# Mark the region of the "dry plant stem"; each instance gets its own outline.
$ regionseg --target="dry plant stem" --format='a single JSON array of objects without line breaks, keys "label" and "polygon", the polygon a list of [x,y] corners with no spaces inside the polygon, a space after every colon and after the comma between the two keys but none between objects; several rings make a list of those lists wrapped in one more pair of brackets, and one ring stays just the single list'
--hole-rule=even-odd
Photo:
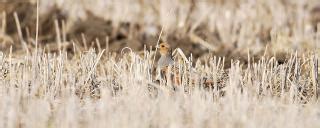
[{"label": "dry plant stem", "polygon": [[177,54],[181,56],[183,58],[184,62],[189,63],[191,62],[187,59],[187,57],[186,56],[180,48],[176,48],[173,52],[173,54]]},{"label": "dry plant stem", "polygon": [[15,11],[14,16],[16,24],[19,37],[19,38],[22,43],[23,38],[20,24],[18,16],[16,12]]},{"label": "dry plant stem", "polygon": [[[9,70],[12,70],[12,46],[10,46],[9,60]],[[9,77],[12,78],[13,75],[10,71],[9,73]],[[10,81],[10,85],[12,85],[13,81],[11,79]]]},{"label": "dry plant stem", "polygon": [[106,36],[106,52],[109,53],[109,36]]},{"label": "dry plant stem", "polygon": [[39,28],[39,0],[37,0],[37,6],[36,11],[37,9],[36,14],[37,12],[36,17],[36,38],[35,36],[36,40],[35,38],[36,46],[36,52],[38,55],[37,51],[38,47],[38,42]]},{"label": "dry plant stem", "polygon": [[157,52],[159,43],[160,41],[163,30],[163,28],[162,26],[160,33],[156,44],[156,48],[154,56],[152,61],[152,65],[150,66],[152,66],[151,70],[153,67],[154,63]]},{"label": "dry plant stem", "polygon": [[15,11],[14,16],[17,28],[18,33],[22,47],[24,48],[26,53],[29,54],[28,46],[27,45],[23,38],[22,31],[20,24],[20,22],[17,14]]},{"label": "dry plant stem", "polygon": [[66,24],[64,20],[62,20],[62,40],[63,42],[67,42],[67,35],[66,28]]},{"label": "dry plant stem", "polygon": [[2,28],[1,32],[3,32],[0,34],[5,34],[6,30],[6,13],[4,10],[2,13],[2,27],[1,30]]},{"label": "dry plant stem", "polygon": [[319,70],[318,65],[319,67],[318,63],[318,59],[315,54],[314,54],[312,58],[312,69],[311,69],[313,85],[315,93],[314,91],[315,95],[316,93],[315,98],[318,98],[319,94],[319,80],[318,75],[319,73],[318,68]]},{"label": "dry plant stem", "polygon": [[87,42],[84,34],[82,32],[81,34],[82,42],[83,42],[85,50],[88,50]]},{"label": "dry plant stem", "polygon": [[[91,75],[96,68],[96,67],[99,61],[100,61],[100,59],[103,54],[105,50],[102,50],[99,54],[98,57],[95,62],[94,65],[93,64],[91,69],[88,75],[88,77],[86,78],[85,83],[87,83],[91,76]],[[87,85],[85,84],[85,85]]]},{"label": "dry plant stem", "polygon": [[58,20],[55,20],[54,24],[55,23],[56,36],[56,40],[58,47],[58,51],[61,51],[61,47],[62,49],[61,44],[61,37],[59,25]]},{"label": "dry plant stem", "polygon": [[75,45],[74,41],[72,41],[73,51],[75,53],[77,53],[76,49],[76,45]]},{"label": "dry plant stem", "polygon": [[96,37],[96,41],[95,41],[98,48],[98,52],[101,52],[102,51],[99,39],[97,38]]},{"label": "dry plant stem", "polygon": [[206,42],[206,41],[202,39],[198,36],[192,33],[190,33],[189,36],[193,43],[199,43],[200,44],[211,51],[217,51],[217,48],[212,45],[208,42]]}]

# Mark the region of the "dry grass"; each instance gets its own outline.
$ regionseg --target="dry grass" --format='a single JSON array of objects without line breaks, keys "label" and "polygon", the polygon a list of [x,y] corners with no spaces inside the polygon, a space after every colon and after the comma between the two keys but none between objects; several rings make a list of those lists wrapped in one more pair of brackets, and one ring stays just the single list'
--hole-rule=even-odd
[{"label": "dry grass", "polygon": [[[57,44],[71,46],[73,42],[77,45],[82,45],[83,41],[83,37],[86,37],[87,46],[96,46],[93,42],[95,42],[97,37],[101,42],[102,47],[106,47],[105,39],[108,35],[110,51],[120,51],[121,48],[128,46],[132,48],[136,51],[143,51],[145,45],[150,46],[154,46],[161,28],[163,28],[163,32],[162,41],[171,42],[173,47],[180,47],[188,55],[192,52],[195,58],[210,53],[221,56],[236,56],[240,54],[246,55],[248,50],[254,55],[261,56],[267,46],[269,55],[274,55],[274,53],[285,52],[313,50],[318,47],[319,35],[315,31],[319,18],[320,11],[316,5],[320,6],[318,0],[290,1],[291,0],[269,1],[254,1],[242,0],[238,1],[230,0],[204,0],[200,1],[192,0],[183,1],[179,0],[165,0],[155,1],[141,0],[137,1],[131,0],[121,0],[117,1],[107,0],[103,1],[95,0],[83,0],[79,3],[74,0],[42,0],[39,5],[39,46],[43,47]],[[0,5],[0,11],[3,15],[1,29],[4,34],[0,34],[0,41],[8,42],[3,49],[9,49],[12,42],[19,44],[22,38],[30,48],[34,48],[35,42],[37,14],[36,4],[36,0],[29,0],[30,2],[10,2]],[[16,11],[17,17],[20,21],[20,26],[16,26],[14,15]],[[24,49],[25,46],[13,45],[14,52],[18,49]],[[22,29],[17,32],[17,27]],[[59,32],[56,28],[60,28]]]},{"label": "dry grass", "polygon": [[[190,74],[187,69],[181,73],[182,78],[182,86],[175,91],[168,85],[153,83],[153,76],[150,69],[152,62],[152,57],[147,50],[144,57],[131,53],[123,54],[118,60],[110,54],[98,54],[91,50],[71,59],[67,59],[67,53],[53,54],[44,54],[40,53],[18,59],[5,56],[1,57],[1,84],[0,115],[1,127],[134,127],[319,127],[320,112],[317,97],[317,79],[315,74],[316,69],[314,56],[307,56],[303,58],[298,58],[294,55],[285,64],[280,64],[273,58],[269,60],[262,59],[257,63],[251,63],[247,68],[243,68],[238,61],[233,61],[231,68],[226,70],[223,69],[224,62],[222,58],[210,57],[206,63],[193,65],[198,75]],[[212,77],[214,82],[213,89],[205,89],[201,83],[192,85],[187,80],[197,78],[201,81],[202,76]],[[183,69],[188,68],[189,64],[177,64]]]},{"label": "dry grass", "polygon": [[[192,1],[130,1],[126,0],[114,1],[87,1],[77,2],[73,0],[63,1],[58,0],[51,2],[42,0],[39,10],[39,33],[32,29],[38,28],[35,24],[37,18],[20,18],[19,13],[11,13],[15,16],[11,20],[3,12],[1,18],[0,39],[4,53],[0,53],[0,127],[10,128],[21,127],[126,127],[270,127],[320,127],[319,80],[319,47],[320,33],[316,29],[315,24],[308,20],[313,17],[308,13],[316,1],[278,1],[274,0],[266,1],[221,1],[217,0],[196,2]],[[158,33],[162,25],[161,36],[164,40],[169,40],[175,46],[182,46],[174,51],[178,60],[180,54],[183,61],[178,61],[179,73],[181,80],[181,85],[174,90],[171,83],[157,82],[154,62],[156,57],[155,52],[152,48],[143,47],[142,54],[128,47],[118,49],[122,54],[117,54],[110,52],[116,48],[118,33],[123,32],[121,23],[129,23],[129,30],[125,29],[127,45],[131,44],[136,35],[146,35],[155,40],[152,45],[159,43]],[[95,24],[97,19],[91,19],[92,23],[84,26],[93,26],[87,30],[101,35],[99,27],[108,33],[102,36],[107,36],[106,42],[96,39],[92,40],[87,38],[92,33],[78,33],[71,29],[77,25],[77,19],[86,19],[88,10],[96,16],[111,22],[112,30],[109,34],[108,24]],[[43,24],[49,22],[40,18],[46,13],[43,9],[54,4],[69,16],[67,21],[52,20],[52,27],[48,28],[48,39],[44,39]],[[201,58],[186,57],[183,52],[196,52],[197,48],[201,50]],[[212,86],[203,85],[204,77],[212,80]],[[69,39],[73,33],[82,40]],[[140,26],[141,30],[135,31],[131,24]],[[33,26],[26,29],[28,22],[33,22]],[[12,23],[16,32],[10,31]],[[281,53],[285,53],[285,57],[278,57]],[[245,62],[236,58],[245,58]],[[36,33],[40,35],[34,40]],[[184,38],[188,38],[186,42],[182,42]],[[90,46],[96,46],[96,51]],[[39,49],[34,48],[39,44]],[[29,3],[34,4],[35,0]],[[26,14],[35,12],[31,11]]]}]

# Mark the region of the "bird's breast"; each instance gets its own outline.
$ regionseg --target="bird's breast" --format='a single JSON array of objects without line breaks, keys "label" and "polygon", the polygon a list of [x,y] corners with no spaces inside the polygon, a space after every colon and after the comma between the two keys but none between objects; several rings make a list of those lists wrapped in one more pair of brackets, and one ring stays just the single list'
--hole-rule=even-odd
[{"label": "bird's breast", "polygon": [[162,68],[163,67],[171,65],[173,65],[174,62],[172,58],[167,56],[161,56],[158,62],[158,67]]}]

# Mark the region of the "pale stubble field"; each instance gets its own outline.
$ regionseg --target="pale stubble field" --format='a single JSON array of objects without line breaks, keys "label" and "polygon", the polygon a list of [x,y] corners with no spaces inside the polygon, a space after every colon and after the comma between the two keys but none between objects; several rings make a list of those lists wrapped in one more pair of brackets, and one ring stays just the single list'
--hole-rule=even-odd
[{"label": "pale stubble field", "polygon": [[[311,13],[318,1],[296,0],[274,0],[264,1],[260,0],[220,1],[211,0],[193,1],[174,0],[144,1],[124,0],[114,1],[82,0],[82,2],[57,0],[51,1],[40,0],[39,9],[39,19],[45,17],[47,9],[54,5],[69,17],[66,21],[53,24],[53,43],[48,45],[42,34],[40,30],[38,40],[30,27],[31,34],[24,33],[23,18],[18,14],[20,21],[14,20],[10,23],[10,19],[1,17],[0,41],[2,41],[2,53],[0,57],[0,127],[6,128],[25,127],[31,128],[60,127],[64,128],[97,127],[134,127],[139,128],[168,127],[172,128],[188,127],[192,128],[213,127],[257,128],[268,127],[302,127],[315,128],[320,127],[319,80],[319,49],[320,33],[313,21],[317,15]],[[132,48],[130,41],[135,41],[135,31],[129,32],[123,45],[117,46],[117,35],[113,38],[113,32],[101,36],[111,40],[94,40],[94,45],[89,41],[90,33],[78,33],[72,29],[77,25],[77,20],[86,20],[88,10],[96,16],[112,23],[112,28],[117,29],[114,33],[122,33],[121,22],[137,24],[141,27],[138,35],[142,33],[154,38],[154,42],[137,41],[149,46]],[[181,79],[180,85],[173,91],[171,83],[157,82],[156,62],[159,55],[153,47],[157,46],[159,35],[162,40],[169,42],[176,48],[181,48],[187,58],[178,60],[175,65],[181,69],[178,74]],[[204,77],[212,80],[212,85],[208,88],[201,83]],[[10,24],[14,24],[16,33],[10,34]],[[77,39],[80,34],[80,42],[67,36],[70,32]],[[173,34],[177,38],[187,38],[187,43],[177,39],[172,39]],[[176,53],[176,59],[183,58],[181,51]],[[189,55],[197,50],[201,51],[193,56]],[[53,51],[47,50],[56,46],[58,50]],[[29,1],[33,6],[36,1]],[[37,23],[34,16],[32,22]],[[36,42],[40,47],[36,50]],[[226,48],[229,53],[224,54]],[[65,25],[56,25],[60,23]]]}]

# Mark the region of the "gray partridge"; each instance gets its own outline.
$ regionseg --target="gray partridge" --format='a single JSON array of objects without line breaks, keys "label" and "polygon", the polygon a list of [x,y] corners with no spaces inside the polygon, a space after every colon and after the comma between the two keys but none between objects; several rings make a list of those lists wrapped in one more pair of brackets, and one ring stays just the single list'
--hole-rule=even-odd
[{"label": "gray partridge", "polygon": [[174,82],[174,84],[180,85],[180,78],[179,76],[176,68],[174,68],[174,62],[172,54],[172,50],[169,44],[167,43],[162,43],[157,47],[159,48],[159,52],[161,56],[159,60],[158,61],[157,66],[160,70],[160,74],[161,78],[167,81]]},{"label": "gray partridge", "polygon": [[[181,85],[181,77],[179,73],[179,69],[173,65],[175,61],[174,61],[172,53],[172,50],[169,44],[167,43],[162,43],[157,47],[159,48],[159,52],[161,56],[157,64],[158,69],[160,69],[160,73],[161,79],[166,80],[164,81],[173,83],[173,85]],[[210,79],[206,77],[203,77],[202,85],[207,88],[208,87],[213,86],[213,81]],[[195,76],[198,74],[194,69],[191,69],[190,72]],[[197,78],[195,77],[193,78],[191,78],[190,81],[194,85]]]}]

